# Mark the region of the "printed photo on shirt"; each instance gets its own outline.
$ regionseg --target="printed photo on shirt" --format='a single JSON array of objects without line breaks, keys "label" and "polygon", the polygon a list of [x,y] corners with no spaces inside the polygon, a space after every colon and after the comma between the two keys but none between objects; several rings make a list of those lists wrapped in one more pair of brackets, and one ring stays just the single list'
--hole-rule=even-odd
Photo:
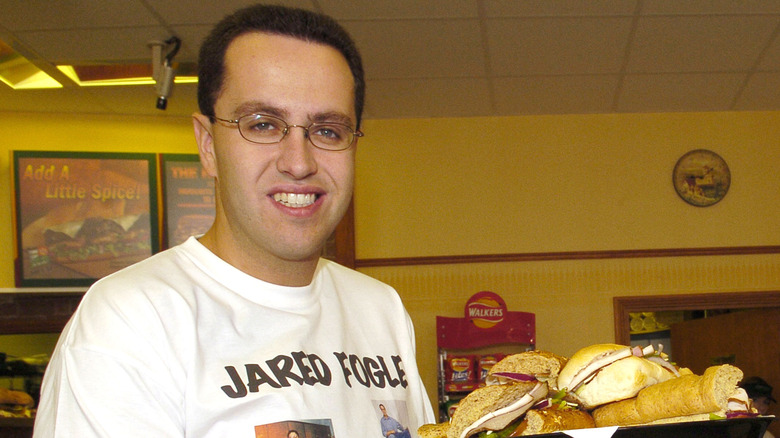
[{"label": "printed photo on shirt", "polygon": [[406,402],[394,400],[386,401],[375,401],[378,423],[380,429],[383,437],[390,438],[411,438],[411,433],[409,429],[409,423]]},{"label": "printed photo on shirt", "polygon": [[255,438],[333,438],[334,434],[331,420],[325,419],[323,420],[289,421],[280,422],[259,426],[255,426]]}]

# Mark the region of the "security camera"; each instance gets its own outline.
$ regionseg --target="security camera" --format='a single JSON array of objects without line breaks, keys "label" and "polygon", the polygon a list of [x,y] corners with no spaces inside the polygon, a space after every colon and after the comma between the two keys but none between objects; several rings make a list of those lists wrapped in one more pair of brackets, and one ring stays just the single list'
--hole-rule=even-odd
[{"label": "security camera", "polygon": [[[162,110],[167,109],[167,103],[172,91],[175,77],[175,71],[172,65],[173,58],[177,53],[181,45],[181,40],[174,36],[164,42],[158,41],[153,41],[148,44],[152,50],[153,75],[157,97],[156,108]],[[162,48],[169,46],[173,46],[165,57],[162,56]]]},{"label": "security camera", "polygon": [[167,107],[167,102],[172,92],[175,75],[174,69],[166,62],[162,69],[161,79],[156,82],[156,90],[158,97],[156,103],[156,108],[164,111]]}]

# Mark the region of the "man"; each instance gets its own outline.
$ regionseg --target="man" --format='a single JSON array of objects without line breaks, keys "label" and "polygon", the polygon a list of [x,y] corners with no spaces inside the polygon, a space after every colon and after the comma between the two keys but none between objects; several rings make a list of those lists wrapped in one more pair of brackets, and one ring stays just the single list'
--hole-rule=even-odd
[{"label": "man", "polygon": [[[768,415],[770,403],[775,403],[776,401],[772,395],[773,387],[762,378],[757,376],[752,376],[744,379],[739,386],[745,390],[749,398],[752,400],[753,406],[757,410],[760,415]],[[767,431],[763,434],[763,438],[774,438],[774,436],[771,432]]]},{"label": "man", "polygon": [[314,420],[331,425],[336,436],[359,436],[376,429],[371,400],[395,400],[407,408],[409,421],[416,426],[435,421],[417,370],[412,325],[396,293],[388,286],[319,257],[320,251],[346,210],[352,194],[355,152],[363,107],[364,85],[361,61],[353,42],[342,28],[327,17],[296,9],[259,6],[242,9],[218,24],[202,45],[199,61],[199,112],[192,119],[203,168],[216,179],[216,219],[207,233],[98,281],[89,291],[61,336],[45,375],[35,431],[36,437],[121,437],[125,436],[184,437],[254,436],[255,426],[297,420]]},{"label": "man", "polygon": [[380,420],[380,424],[383,436],[387,438],[410,438],[410,433],[408,428],[404,428],[397,420],[389,416],[384,405],[380,403],[379,408],[382,414],[382,418]]}]

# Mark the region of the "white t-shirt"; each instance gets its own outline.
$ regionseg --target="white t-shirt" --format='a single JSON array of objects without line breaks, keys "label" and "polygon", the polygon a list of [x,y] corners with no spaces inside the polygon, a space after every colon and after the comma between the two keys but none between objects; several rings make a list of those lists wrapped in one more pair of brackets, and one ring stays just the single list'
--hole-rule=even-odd
[{"label": "white t-shirt", "polygon": [[396,292],[386,284],[322,258],[309,287],[285,287],[267,283],[245,274],[213,254],[194,238],[96,282],[89,290],[61,336],[43,380],[42,395],[34,431],[35,437],[222,437],[286,436],[287,430],[298,430],[301,435],[338,437],[381,436],[380,403],[416,437],[416,428],[436,419],[417,371],[412,324]]}]

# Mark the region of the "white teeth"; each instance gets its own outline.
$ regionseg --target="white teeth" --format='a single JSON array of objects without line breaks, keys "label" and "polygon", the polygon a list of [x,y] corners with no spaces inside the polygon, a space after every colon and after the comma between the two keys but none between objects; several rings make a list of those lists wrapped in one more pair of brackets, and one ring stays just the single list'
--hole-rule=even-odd
[{"label": "white teeth", "polygon": [[316,199],[316,195],[312,194],[288,193],[277,193],[273,195],[274,200],[288,207],[295,208],[300,208],[308,206],[314,203]]}]

